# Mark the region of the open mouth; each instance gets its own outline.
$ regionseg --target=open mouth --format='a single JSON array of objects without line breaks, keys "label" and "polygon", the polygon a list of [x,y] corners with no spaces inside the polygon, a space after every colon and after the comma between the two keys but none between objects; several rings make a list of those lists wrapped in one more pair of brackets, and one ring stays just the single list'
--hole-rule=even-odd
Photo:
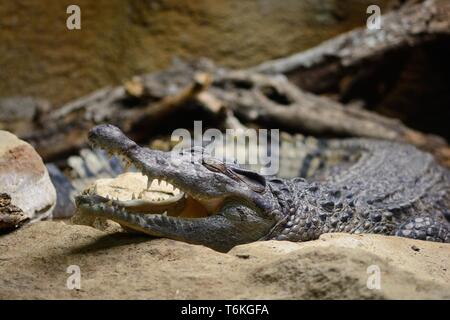
[{"label": "open mouth", "polygon": [[[163,237],[195,244],[201,244],[223,252],[238,244],[250,242],[264,237],[274,225],[275,220],[270,216],[261,216],[261,210],[268,211],[253,203],[254,194],[261,194],[261,202],[264,196],[265,184],[264,178],[251,172],[228,166],[210,157],[192,158],[192,154],[201,156],[200,150],[192,149],[172,153],[142,148],[128,138],[116,127],[109,125],[99,125],[90,130],[89,141],[92,147],[98,147],[122,160],[125,168],[134,167],[132,171],[105,182],[97,181],[95,185],[89,188],[76,198],[76,204],[80,214],[86,216],[85,224],[95,223],[95,218],[109,219],[118,223],[124,228],[158,237]],[[243,185],[243,192],[238,188]]]},{"label": "open mouth", "polygon": [[[85,190],[78,203],[79,207],[84,208],[91,206],[94,204],[102,211],[114,211],[116,212],[125,211],[130,214],[149,215],[149,214],[182,218],[203,218],[213,215],[219,211],[223,204],[223,199],[207,198],[189,191],[181,189],[172,183],[160,178],[155,178],[143,171],[139,172],[132,171],[123,174],[113,179],[103,179],[99,180],[92,186]],[[132,167],[131,162],[126,156],[120,155],[115,155],[124,163],[124,168],[128,168]],[[88,197],[92,201],[82,201],[82,197]],[[135,165],[136,170],[142,169],[139,165]]]}]

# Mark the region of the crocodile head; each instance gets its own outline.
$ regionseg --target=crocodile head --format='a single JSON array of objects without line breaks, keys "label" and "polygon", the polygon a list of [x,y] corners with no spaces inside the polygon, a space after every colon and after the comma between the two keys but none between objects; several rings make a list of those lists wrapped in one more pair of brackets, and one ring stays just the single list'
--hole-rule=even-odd
[{"label": "crocodile head", "polygon": [[279,211],[265,177],[255,172],[246,170],[237,165],[219,160],[203,152],[200,147],[187,150],[165,152],[141,147],[127,137],[117,128],[111,125],[98,125],[89,132],[89,140],[92,146],[99,147],[133,165],[144,175],[148,177],[148,188],[155,180],[171,186],[185,195],[181,207],[179,197],[174,200],[172,209],[170,200],[165,202],[166,213],[157,213],[151,210],[151,204],[137,211],[133,204],[135,200],[124,201],[112,200],[94,193],[88,193],[78,196],[76,200],[78,209],[84,213],[113,220],[126,227],[155,236],[170,238],[196,244],[201,244],[220,251],[226,251],[236,245],[251,242],[266,237],[277,222]]}]

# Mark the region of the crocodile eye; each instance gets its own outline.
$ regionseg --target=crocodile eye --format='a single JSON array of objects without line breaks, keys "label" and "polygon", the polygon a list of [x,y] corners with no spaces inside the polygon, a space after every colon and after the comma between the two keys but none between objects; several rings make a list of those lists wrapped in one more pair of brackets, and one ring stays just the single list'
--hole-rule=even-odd
[{"label": "crocodile eye", "polygon": [[261,193],[265,191],[266,187],[266,179],[262,176],[255,172],[247,170],[240,168],[231,168],[230,172],[232,172],[235,177],[236,177],[243,182],[251,189],[256,192]]},{"label": "crocodile eye", "polygon": [[208,158],[204,158],[202,164],[209,170],[215,172],[219,172],[225,174],[227,173],[227,169],[224,163],[218,161],[214,159]]},{"label": "crocodile eye", "polygon": [[245,183],[249,188],[256,192],[261,193],[265,191],[266,187],[266,181],[264,177],[260,175],[255,172],[243,169],[238,167],[232,166],[228,166],[224,163],[216,159],[210,158],[204,158],[202,164],[209,170],[215,172],[221,173],[236,181]]}]

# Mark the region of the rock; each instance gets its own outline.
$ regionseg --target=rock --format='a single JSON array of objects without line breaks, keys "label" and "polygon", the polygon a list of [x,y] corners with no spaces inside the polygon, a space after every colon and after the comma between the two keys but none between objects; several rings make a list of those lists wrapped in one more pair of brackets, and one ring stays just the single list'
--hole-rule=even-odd
[{"label": "rock", "polygon": [[79,194],[98,179],[102,178],[104,179],[114,177],[123,172],[123,169],[119,159],[115,157],[108,159],[108,156],[102,151],[96,151],[88,149],[81,149],[78,155],[72,155],[62,165],[64,172],[54,163],[47,163],[46,166],[51,180],[57,191],[57,204],[53,212],[53,218],[68,218],[73,216],[75,212],[75,196]]},{"label": "rock", "polygon": [[11,204],[11,199],[8,194],[2,193],[0,196],[0,231],[14,229],[20,226],[29,219],[24,213],[23,213],[21,209]]},{"label": "rock", "polygon": [[[328,234],[315,241],[296,243],[280,241],[257,242],[236,247],[226,254],[204,247],[166,239],[159,239],[123,233],[106,233],[87,226],[71,225],[61,221],[43,221],[23,227],[13,233],[0,237],[0,299],[228,299],[391,299],[450,299],[450,275],[447,269],[450,262],[450,245],[377,235]],[[69,275],[67,268],[72,265],[79,266],[81,274],[81,290],[69,290],[66,286]],[[367,288],[367,282],[378,267],[380,272],[380,290]],[[420,251],[410,250],[414,244]]]},{"label": "rock", "polygon": [[74,198],[76,194],[76,191],[72,183],[61,171],[54,163],[50,163],[46,165],[50,178],[56,190],[57,194],[57,202],[55,207],[53,211],[52,217],[55,219],[72,217],[76,209],[74,201]]},{"label": "rock", "polygon": [[[141,190],[147,187],[147,177],[140,173],[132,172],[128,172],[119,175],[115,178],[105,178],[96,180],[86,188],[85,192],[90,192],[94,190],[96,194],[113,199],[127,200],[131,198],[132,193],[138,194]],[[75,214],[71,219],[72,224],[91,226],[99,230],[107,232],[118,232],[123,231],[122,227],[114,221],[99,217],[95,217],[84,214],[77,210]]]},{"label": "rock", "polygon": [[50,217],[56,202],[56,191],[50,180],[48,172],[41,158],[33,148],[27,143],[19,139],[14,135],[6,131],[0,131],[0,193],[6,193],[11,199],[11,204],[19,208],[32,222],[38,220],[45,218]]},{"label": "rock", "polygon": [[[128,172],[120,174],[114,178],[104,178],[96,180],[82,192],[94,193],[103,197],[107,197],[111,199],[117,199],[123,201],[133,199],[133,195],[142,199],[149,201],[154,201],[159,198],[163,199],[167,199],[174,196],[172,193],[173,189],[167,187],[166,185],[162,186],[152,184],[148,188],[148,178],[139,172]],[[92,226],[100,230],[110,232],[115,231],[119,231],[122,229],[118,223],[104,218],[88,216],[79,211],[77,211],[70,221],[75,224]],[[178,205],[183,205],[183,199],[180,200]],[[166,209],[169,211],[172,209]]]},{"label": "rock", "polygon": [[119,176],[112,178],[104,178],[95,180],[91,185],[86,188],[83,192],[93,192],[101,196],[124,201],[132,199],[134,197],[150,201],[155,201],[158,199],[168,199],[174,196],[173,187],[169,186],[165,183],[161,185],[152,183],[148,186],[148,178],[140,172],[128,172],[117,175]]},{"label": "rock", "polygon": [[[132,194],[139,195],[142,191],[147,189],[147,184],[148,178],[144,175],[139,172],[127,172],[122,174],[121,174],[114,178],[108,178],[98,179],[88,187],[86,191],[89,191],[95,189],[95,193],[99,195],[104,197],[108,197],[125,201],[132,198]],[[142,195],[145,199],[147,194]],[[153,188],[149,188],[150,190]]]}]

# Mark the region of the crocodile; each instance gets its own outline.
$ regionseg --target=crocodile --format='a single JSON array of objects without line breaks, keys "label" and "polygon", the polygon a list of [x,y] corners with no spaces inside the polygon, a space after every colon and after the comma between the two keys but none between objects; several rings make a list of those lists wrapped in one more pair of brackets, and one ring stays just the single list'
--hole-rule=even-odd
[{"label": "crocodile", "polygon": [[358,234],[370,233],[449,243],[450,239],[450,171],[436,163],[432,155],[417,149],[411,145],[381,140],[358,138],[332,140],[327,147],[346,151],[352,158],[347,165],[324,167],[313,177],[282,178],[277,176],[266,176],[232,162],[217,159],[200,147],[168,152],[141,147],[129,138],[118,128],[104,123],[91,129],[88,137],[92,147],[97,147],[121,158],[148,177],[148,187],[156,180],[166,183],[183,192],[186,205],[168,214],[136,210],[141,204],[139,199],[121,200],[100,196],[94,191],[85,192],[76,197],[76,204],[80,213],[113,220],[130,229],[158,237],[164,237],[195,244],[199,244],[224,252],[237,245],[262,240],[306,241],[316,239],[323,233],[341,232]]}]

